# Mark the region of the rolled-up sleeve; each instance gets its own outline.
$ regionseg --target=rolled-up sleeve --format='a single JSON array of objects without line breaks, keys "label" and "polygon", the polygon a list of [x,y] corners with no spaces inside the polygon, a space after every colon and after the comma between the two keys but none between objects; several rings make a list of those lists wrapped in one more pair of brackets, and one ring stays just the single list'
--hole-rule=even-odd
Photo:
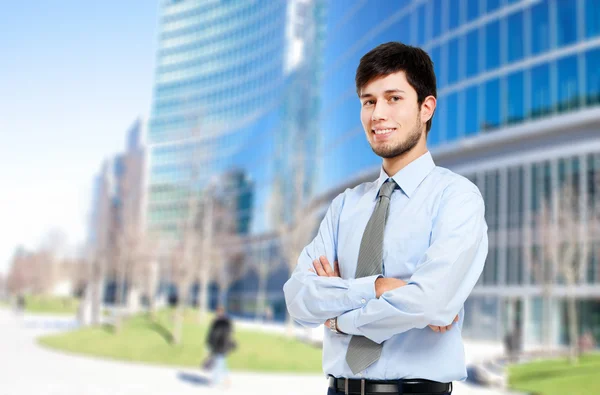
[{"label": "rolled-up sleeve", "polygon": [[283,287],[288,312],[295,321],[306,327],[315,327],[324,323],[327,319],[339,316],[346,312],[364,306],[376,296],[374,283],[379,276],[373,276],[356,279],[346,279],[330,277],[320,277],[308,269],[314,268],[312,262],[321,256],[325,256],[332,265],[337,259],[337,240],[339,217],[344,201],[344,193],[334,199],[325,216],[313,241],[302,250],[296,267],[290,278]]},{"label": "rolled-up sleeve", "polygon": [[437,215],[434,220],[429,248],[419,262],[415,271],[405,286],[384,293],[380,298],[370,300],[364,307],[347,312],[338,318],[338,324],[341,330],[351,335],[361,335],[380,343],[395,335],[414,328],[424,328],[428,325],[446,326],[450,324],[458,313],[480,277],[486,258],[488,249],[487,226],[484,216],[484,201],[478,191],[450,191],[443,198]]}]

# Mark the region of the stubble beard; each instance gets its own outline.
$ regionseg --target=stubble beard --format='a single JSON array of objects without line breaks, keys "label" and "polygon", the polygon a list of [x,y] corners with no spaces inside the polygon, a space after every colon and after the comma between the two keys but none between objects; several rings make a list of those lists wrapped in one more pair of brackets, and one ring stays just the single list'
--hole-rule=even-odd
[{"label": "stubble beard", "polygon": [[414,127],[410,132],[404,141],[401,141],[395,145],[390,144],[386,144],[376,147],[371,146],[374,153],[380,157],[388,159],[396,157],[404,154],[412,150],[418,143],[421,137],[422,131],[419,124],[418,120],[421,118],[418,115],[417,121]]}]

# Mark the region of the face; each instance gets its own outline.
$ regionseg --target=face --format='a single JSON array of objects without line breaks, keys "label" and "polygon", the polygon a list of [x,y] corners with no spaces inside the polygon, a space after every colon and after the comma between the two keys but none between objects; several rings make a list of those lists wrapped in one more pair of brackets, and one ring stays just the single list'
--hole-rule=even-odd
[{"label": "face", "polygon": [[[384,158],[393,158],[412,150],[421,140],[425,141],[425,125],[417,99],[417,94],[415,90],[408,82],[404,72],[400,71],[374,80],[364,86],[360,93],[361,109],[361,121],[369,143],[375,154]],[[430,118],[426,117],[425,122]]]}]

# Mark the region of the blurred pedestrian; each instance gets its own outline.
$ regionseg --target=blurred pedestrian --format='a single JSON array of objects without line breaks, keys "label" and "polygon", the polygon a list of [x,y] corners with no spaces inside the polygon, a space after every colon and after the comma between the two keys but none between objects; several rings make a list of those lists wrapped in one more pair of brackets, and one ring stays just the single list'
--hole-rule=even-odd
[{"label": "blurred pedestrian", "polygon": [[271,306],[267,305],[265,309],[265,321],[269,323],[273,320],[273,312]]},{"label": "blurred pedestrian", "polygon": [[436,166],[427,147],[427,138],[437,104],[436,81],[433,64],[428,54],[422,49],[390,41],[376,47],[361,58],[355,76],[356,90],[360,104],[360,116],[367,140],[375,154],[382,158],[379,179],[346,190],[334,199],[322,222],[315,239],[301,252],[296,269],[284,287],[287,309],[295,321],[307,327],[315,327],[325,323],[330,330],[324,335],[323,370],[329,377],[329,394],[451,394],[453,380],[465,380],[467,375],[461,333],[465,302],[480,277],[488,251],[487,227],[484,216],[484,202],[478,187],[467,179],[447,169]]},{"label": "blurred pedestrian", "polygon": [[224,384],[225,387],[229,387],[231,383],[226,360],[228,354],[236,348],[236,344],[233,338],[233,324],[225,312],[224,307],[219,306],[216,311],[216,316],[211,325],[206,341],[208,347],[210,351],[209,359],[205,363],[205,367],[212,371],[212,384],[217,385]]},{"label": "blurred pedestrian", "polygon": [[20,316],[23,315],[26,307],[26,303],[25,298],[23,294],[19,293],[16,298],[16,305],[15,303],[16,310],[16,314]]}]

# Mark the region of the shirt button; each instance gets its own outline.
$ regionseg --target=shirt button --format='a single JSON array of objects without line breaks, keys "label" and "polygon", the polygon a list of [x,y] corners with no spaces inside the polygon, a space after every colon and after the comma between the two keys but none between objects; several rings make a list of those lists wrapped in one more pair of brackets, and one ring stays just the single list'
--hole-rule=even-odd
[{"label": "shirt button", "polygon": [[366,303],[366,301],[363,297],[363,299],[361,299],[361,303],[364,304]]}]

